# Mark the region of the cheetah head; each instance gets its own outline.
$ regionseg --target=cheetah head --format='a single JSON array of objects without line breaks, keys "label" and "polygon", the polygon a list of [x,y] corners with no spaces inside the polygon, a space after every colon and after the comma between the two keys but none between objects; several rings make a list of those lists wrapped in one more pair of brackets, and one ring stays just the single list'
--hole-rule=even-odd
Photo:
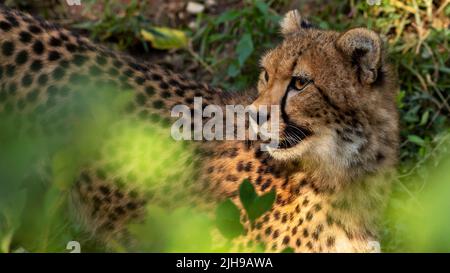
[{"label": "cheetah head", "polygon": [[284,39],[276,48],[268,52],[261,60],[262,71],[258,83],[258,96],[253,103],[254,107],[278,105],[279,109],[280,130],[279,135],[280,141],[278,147],[269,151],[273,158],[286,161],[299,160],[306,166],[332,177],[348,178],[352,179],[368,172],[375,172],[384,167],[393,165],[396,160],[398,141],[398,117],[395,102],[397,88],[395,72],[386,61],[382,41],[376,33],[364,28],[355,28],[342,33],[315,29],[307,22],[301,19],[297,11],[290,11],[282,20],[281,29]]}]

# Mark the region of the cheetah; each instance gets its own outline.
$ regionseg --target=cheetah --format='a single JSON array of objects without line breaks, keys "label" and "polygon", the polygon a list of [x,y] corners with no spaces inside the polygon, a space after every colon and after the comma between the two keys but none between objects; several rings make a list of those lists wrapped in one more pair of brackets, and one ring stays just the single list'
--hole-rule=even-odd
[{"label": "cheetah", "polygon": [[[194,156],[188,157],[180,153],[179,162],[174,164],[172,176],[168,176],[168,180],[184,180],[175,187],[165,189],[164,194],[147,194],[145,187],[132,187],[139,178],[132,175],[120,175],[116,164],[93,160],[86,166],[80,166],[76,181],[71,189],[75,206],[81,220],[92,232],[100,234],[121,234],[129,223],[143,216],[147,202],[159,202],[158,196],[177,193],[175,199],[182,200],[179,191],[196,194],[194,200],[203,199],[208,209],[213,208],[218,201],[230,198],[243,211],[238,195],[239,184],[245,179],[251,182],[259,195],[276,190],[276,200],[272,208],[250,225],[248,219],[241,217],[247,232],[234,240],[235,245],[241,249],[250,249],[254,242],[264,243],[265,251],[278,252],[290,247],[296,252],[365,252],[373,250],[372,242],[377,241],[380,216],[389,196],[391,176],[397,160],[398,146],[398,115],[395,104],[397,85],[395,71],[389,63],[381,38],[373,31],[363,28],[351,29],[341,32],[317,29],[301,18],[297,11],[288,12],[281,22],[282,43],[262,56],[261,71],[256,90],[245,93],[227,92],[202,83],[194,82],[155,64],[144,62],[95,44],[88,39],[58,26],[21,12],[0,7],[0,114],[12,116],[29,116],[34,120],[47,113],[55,113],[62,126],[67,125],[67,119],[77,121],[77,117],[58,114],[58,105],[73,99],[79,91],[88,87],[92,96],[105,85],[130,95],[131,99],[119,114],[143,122],[144,127],[153,122],[167,123],[171,121],[170,108],[183,103],[193,109],[194,97],[202,97],[204,104],[224,106],[228,104],[278,106],[281,125],[279,148],[262,151],[257,142],[239,141],[223,141],[199,142],[187,145]],[[60,127],[43,122],[45,132],[58,132]],[[126,131],[119,121],[115,132]],[[129,163],[132,157],[124,157],[125,168]],[[145,156],[164,156],[161,152]],[[146,173],[145,167],[135,172]],[[187,162],[189,167],[178,167]],[[109,148],[114,150],[114,140]]]}]

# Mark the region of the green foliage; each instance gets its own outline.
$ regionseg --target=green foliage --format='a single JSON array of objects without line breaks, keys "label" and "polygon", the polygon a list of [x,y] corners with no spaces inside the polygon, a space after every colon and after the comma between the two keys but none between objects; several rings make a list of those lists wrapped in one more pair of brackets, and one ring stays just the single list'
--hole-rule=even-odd
[{"label": "green foliage", "polygon": [[285,248],[282,252],[281,250],[281,253],[294,253],[294,250],[292,248],[288,247],[289,248]]},{"label": "green foliage", "polygon": [[256,192],[252,183],[250,183],[248,179],[245,179],[239,188],[239,194],[241,202],[243,206],[247,213],[249,220],[253,224],[255,220],[271,209],[276,197],[275,189],[273,189],[269,192],[260,196]]},{"label": "green foliage", "polygon": [[[129,183],[129,187],[141,187],[147,190],[164,186],[166,182],[176,181],[182,183],[184,179],[195,179],[193,172],[193,150],[181,142],[175,142],[167,133],[167,126],[158,120],[136,120],[124,114],[126,107],[132,99],[131,93],[85,84],[82,90],[75,90],[72,98],[56,106],[50,111],[34,112],[29,116],[0,115],[0,141],[2,149],[0,156],[0,245],[2,253],[23,249],[33,252],[64,252],[69,241],[77,240],[82,244],[82,251],[98,251],[102,250],[71,213],[71,193],[73,184],[79,176],[82,168],[93,163],[97,165],[101,162],[104,169],[113,173],[115,178],[121,178]],[[199,215],[199,219],[192,216],[186,224],[191,226],[196,225],[202,230],[206,224]],[[116,243],[114,250],[119,251],[126,248]],[[24,133],[20,128],[31,128]],[[182,231],[178,230],[175,234],[182,236]],[[169,245],[168,250],[177,248]],[[73,115],[78,119],[69,119]],[[120,153],[114,155],[114,149]],[[57,133],[53,130],[56,125]]]},{"label": "green foliage", "polygon": [[277,27],[280,17],[271,7],[276,1],[247,0],[242,2],[242,7],[234,9],[227,10],[217,16],[211,16],[199,15],[197,22],[199,28],[192,35],[192,39],[197,57],[201,59],[206,69],[213,75],[213,84],[229,89],[241,90],[254,84],[257,78],[259,72],[258,61],[263,52],[273,46],[277,39],[278,27]]},{"label": "green foliage", "polygon": [[213,252],[215,250],[212,244],[211,231],[213,227],[213,223],[208,216],[193,209],[186,207],[178,208],[173,211],[166,210],[155,206],[148,206],[146,220],[144,224],[138,224],[131,226],[130,231],[134,238],[137,238],[137,250],[144,252]]},{"label": "green foliage", "polygon": [[229,198],[218,205],[216,212],[216,220],[217,226],[219,230],[227,239],[232,239],[244,233],[244,229],[240,221],[240,211],[233,202]]},{"label": "green foliage", "polygon": [[[130,231],[134,238],[138,238],[137,247],[140,251],[151,252],[203,252],[230,251],[229,241],[244,234],[244,228],[240,220],[241,213],[237,206],[228,198],[217,206],[214,221],[207,215],[185,206],[171,211],[152,205],[148,206],[144,224],[138,224],[131,226]],[[275,191],[273,190],[266,194],[261,196],[257,195],[252,184],[248,180],[244,180],[240,187],[240,200],[244,207],[251,222],[253,222],[267,211],[271,209],[275,198]],[[214,245],[211,235],[216,227],[227,240],[224,245],[220,246]],[[292,249],[286,249],[285,252],[292,252]],[[119,247],[115,250],[121,251],[123,249]]]},{"label": "green foliage", "polygon": [[[251,225],[253,226],[254,222],[266,212],[271,210],[276,196],[275,189],[273,189],[269,192],[260,196],[256,192],[253,184],[248,181],[248,179],[244,179],[239,188],[239,195],[240,201],[247,215]],[[217,227],[226,238],[232,239],[242,234],[244,230],[240,220],[240,212],[237,206],[229,199],[227,199],[218,205],[216,212],[216,219]]]},{"label": "green foliage", "polygon": [[188,42],[187,38],[184,32],[168,28],[158,27],[152,27],[147,30],[141,30],[141,34],[144,40],[148,41],[152,43],[152,47],[156,49],[170,49],[177,48],[186,47]]},{"label": "green foliage", "polygon": [[[149,20],[140,14],[139,9],[145,8],[145,4],[140,1],[133,0],[130,4],[125,4],[118,1],[102,0],[104,1],[85,1],[83,4],[85,5],[84,10],[89,12],[93,9],[94,5],[100,4],[103,8],[98,20],[96,21],[91,21],[75,24],[74,27],[89,30],[92,37],[95,39],[102,41],[110,41],[110,38],[117,42],[117,46],[122,50],[135,44],[140,34],[141,30],[150,24]],[[146,48],[146,43],[142,42],[142,45]],[[122,11],[122,14],[118,14],[117,11]]]},{"label": "green foliage", "polygon": [[402,187],[406,185],[416,185],[421,190],[407,191],[397,191],[391,200],[390,205],[385,218],[387,228],[384,231],[382,244],[384,251],[391,252],[450,252],[450,238],[448,235],[450,232],[450,219],[448,215],[450,208],[450,204],[448,197],[450,190],[450,172],[448,171],[450,167],[450,132],[445,136],[439,139],[441,140],[433,160],[428,160],[416,170],[418,175],[409,175],[396,182]]},{"label": "green foliage", "polygon": [[121,49],[129,48],[140,43],[147,52],[149,50],[147,41],[151,43],[153,48],[160,49],[169,49],[185,47],[187,43],[187,38],[184,32],[164,27],[157,27],[153,26],[149,19],[143,13],[148,9],[147,2],[134,0],[125,3],[118,1],[103,0],[101,1],[87,1],[83,2],[85,12],[91,12],[94,6],[101,6],[102,11],[97,21],[91,21],[75,24],[74,27],[89,31],[92,37],[97,40],[113,42]]}]

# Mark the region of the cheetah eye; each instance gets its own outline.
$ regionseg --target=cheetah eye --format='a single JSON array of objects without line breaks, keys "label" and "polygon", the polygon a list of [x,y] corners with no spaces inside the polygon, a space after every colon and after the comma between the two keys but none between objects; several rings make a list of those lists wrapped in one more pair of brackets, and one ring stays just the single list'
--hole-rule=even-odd
[{"label": "cheetah eye", "polygon": [[293,77],[290,84],[290,88],[294,89],[295,90],[300,91],[304,89],[304,88],[312,81],[304,77]]}]

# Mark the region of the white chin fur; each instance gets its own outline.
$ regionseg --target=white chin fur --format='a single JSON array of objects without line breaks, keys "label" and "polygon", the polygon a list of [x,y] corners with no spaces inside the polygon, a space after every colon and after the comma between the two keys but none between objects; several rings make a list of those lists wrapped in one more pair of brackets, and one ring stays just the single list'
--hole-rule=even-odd
[{"label": "white chin fur", "polygon": [[272,148],[267,150],[268,152],[274,159],[282,161],[286,161],[298,159],[304,156],[309,151],[313,151],[318,154],[322,156],[327,156],[332,158],[336,158],[335,148],[336,146],[332,137],[327,137],[314,135],[305,139],[293,147],[286,149],[276,149]]},{"label": "white chin fur", "polygon": [[309,146],[309,141],[307,140],[303,140],[303,141],[299,143],[293,147],[286,149],[271,148],[269,147],[268,146],[267,151],[275,160],[285,161],[297,159],[301,157]]}]

